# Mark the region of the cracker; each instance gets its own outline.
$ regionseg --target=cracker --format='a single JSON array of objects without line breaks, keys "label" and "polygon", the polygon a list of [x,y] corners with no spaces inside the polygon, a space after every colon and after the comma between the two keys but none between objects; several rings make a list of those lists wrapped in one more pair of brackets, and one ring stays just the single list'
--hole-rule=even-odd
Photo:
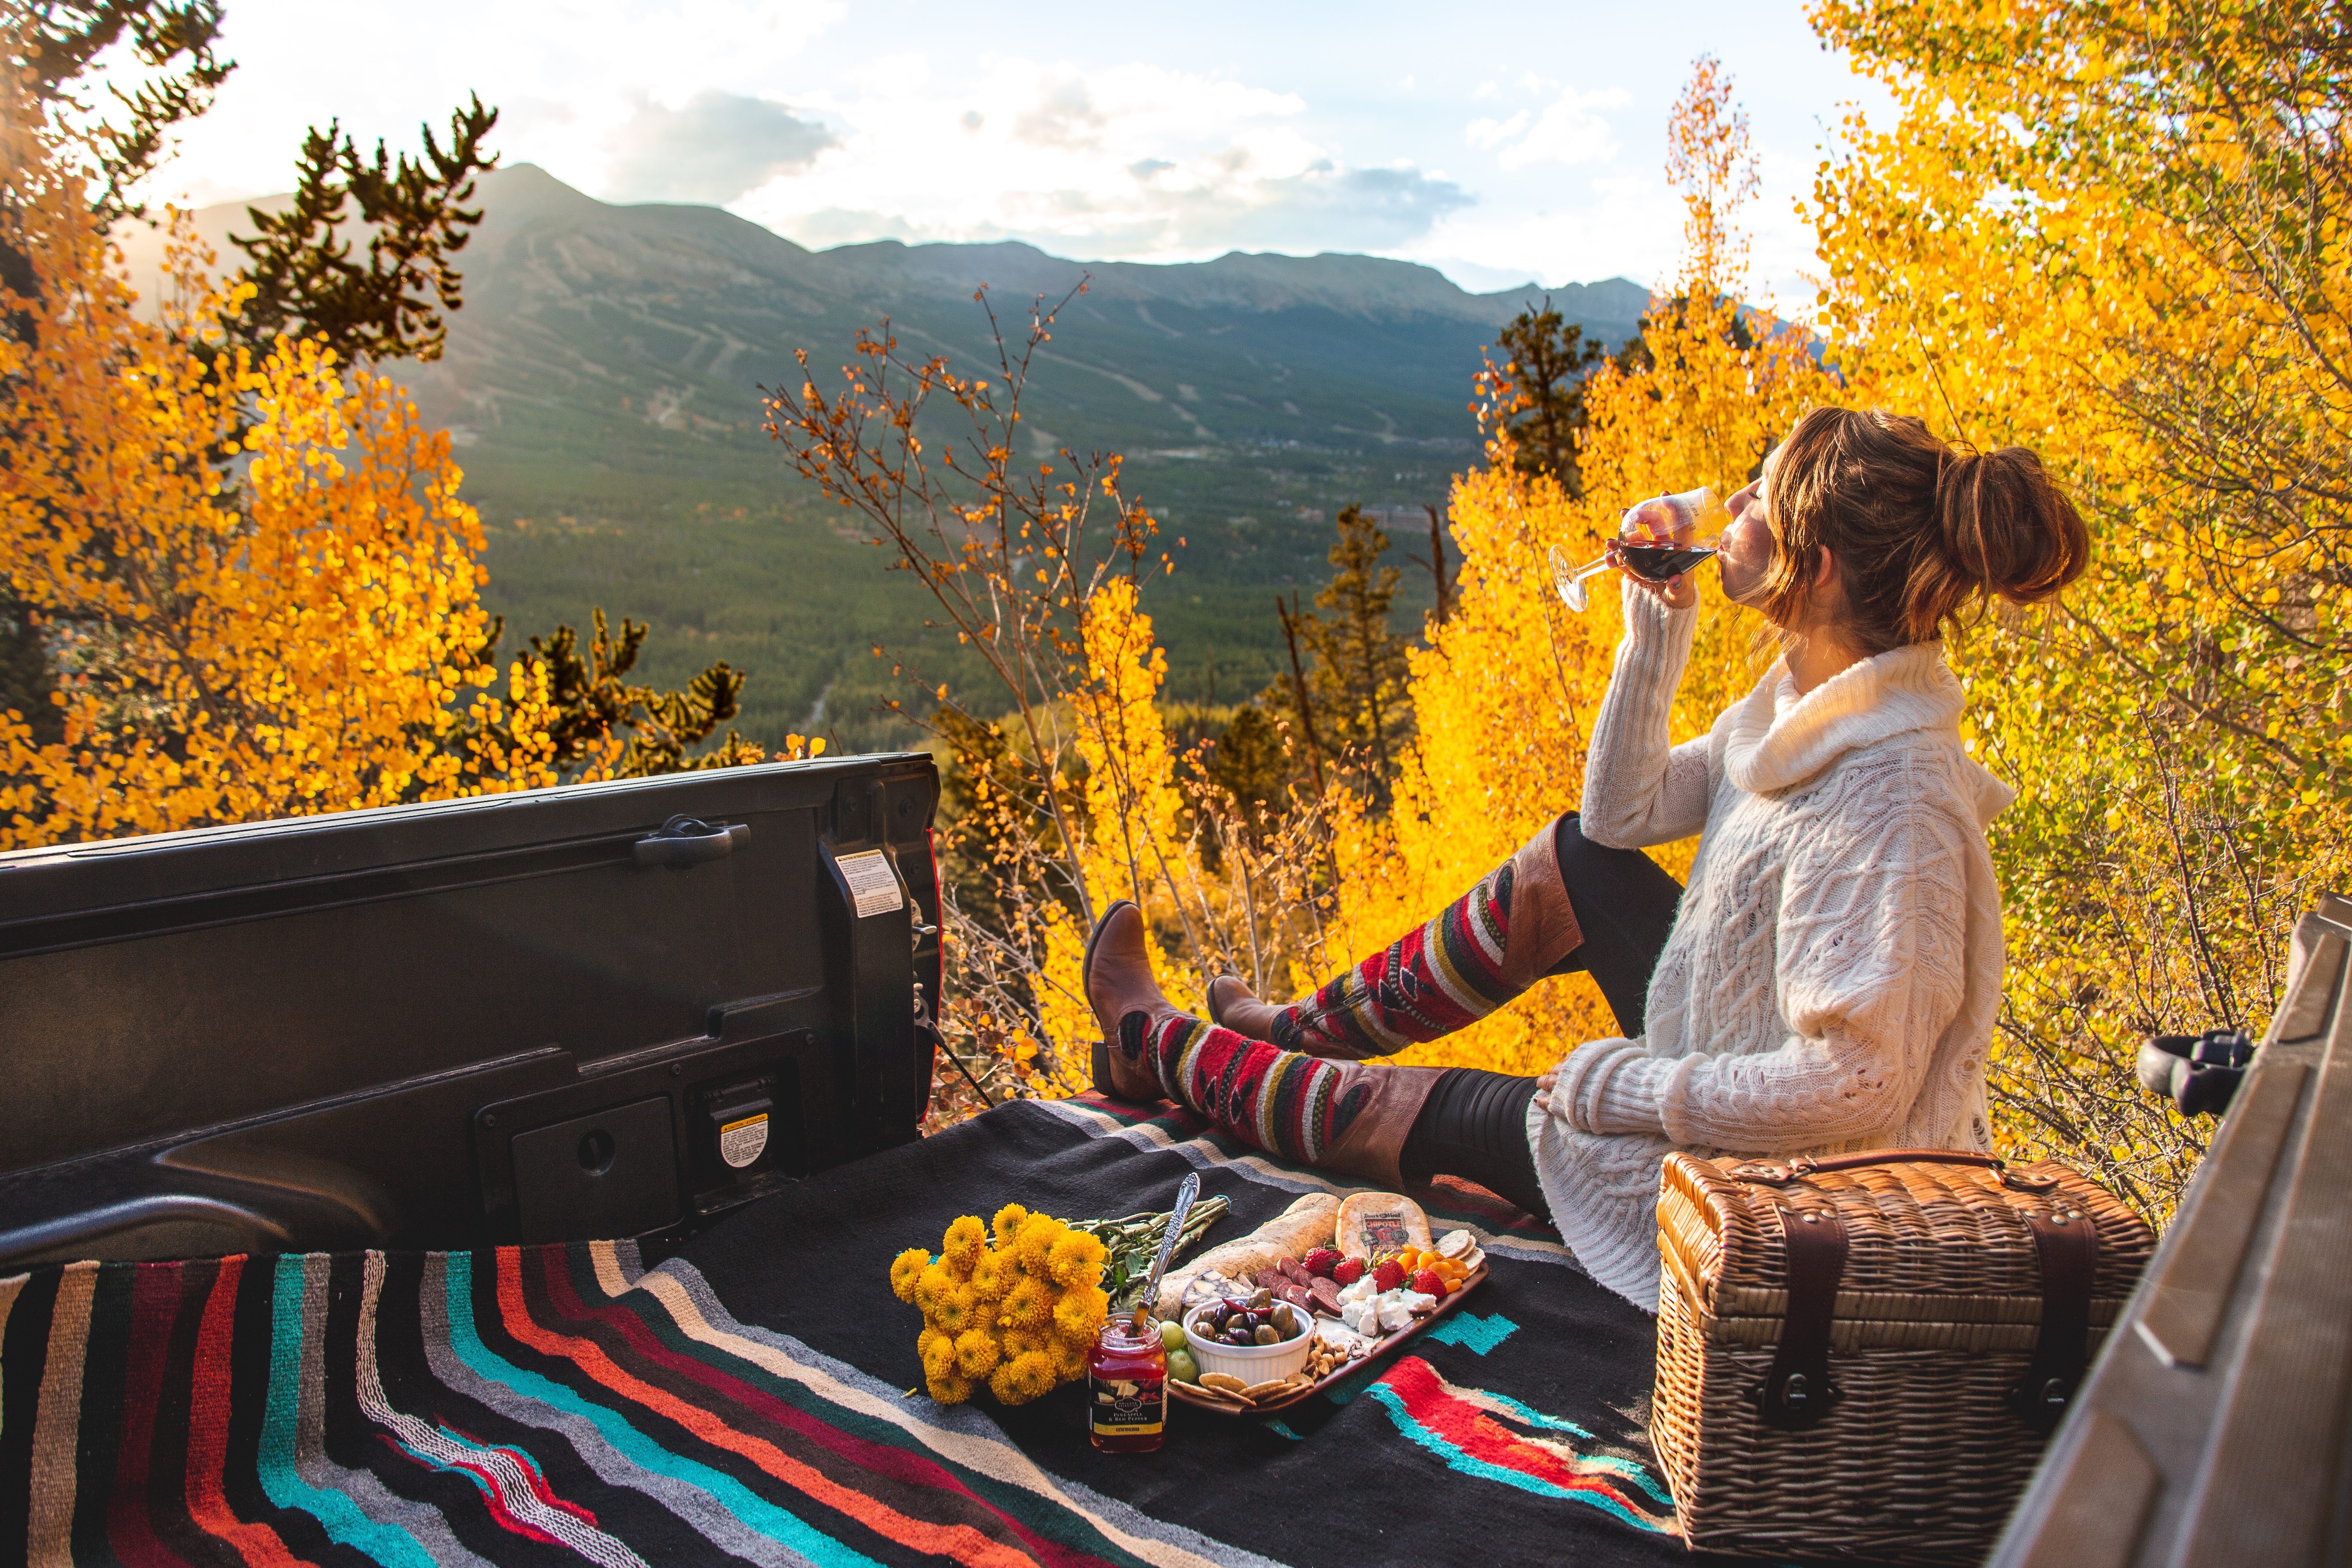
[{"label": "cracker", "polygon": [[1202,1387],[1238,1396],[1244,1395],[1248,1386],[1239,1378],[1228,1373],[1213,1372],[1202,1373],[1199,1381]]},{"label": "cracker", "polygon": [[1242,1389],[1242,1397],[1253,1403],[1273,1395],[1289,1392],[1294,1388],[1294,1382],[1290,1377],[1267,1381]]}]

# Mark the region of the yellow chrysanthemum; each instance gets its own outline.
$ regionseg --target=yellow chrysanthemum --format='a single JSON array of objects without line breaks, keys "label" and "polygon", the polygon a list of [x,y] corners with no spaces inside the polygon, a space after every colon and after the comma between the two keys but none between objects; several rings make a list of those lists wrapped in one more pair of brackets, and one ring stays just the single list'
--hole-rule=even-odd
[{"label": "yellow chrysanthemum", "polygon": [[1047,1271],[1055,1282],[1068,1288],[1088,1288],[1098,1283],[1108,1257],[1107,1248],[1099,1239],[1083,1231],[1068,1231],[1054,1242],[1047,1257]]},{"label": "yellow chrysanthemum", "polygon": [[1010,1361],[1034,1352],[1048,1348],[1049,1342],[1045,1335],[1017,1327],[1009,1330],[1000,1336],[1005,1360]]},{"label": "yellow chrysanthemum", "polygon": [[914,1301],[918,1282],[930,1262],[930,1256],[926,1249],[918,1247],[906,1249],[895,1258],[890,1266],[889,1277],[892,1292],[902,1301]]},{"label": "yellow chrysanthemum", "polygon": [[918,1335],[916,1345],[919,1356],[923,1359],[927,1366],[934,1344],[941,1339],[952,1342],[953,1336],[945,1335],[940,1331],[928,1325]]},{"label": "yellow chrysanthemum", "polygon": [[960,1404],[969,1399],[974,1387],[973,1381],[956,1375],[950,1374],[940,1377],[927,1377],[926,1383],[927,1390],[933,1399],[943,1405]]},{"label": "yellow chrysanthemum", "polygon": [[1092,1341],[1082,1342],[1060,1337],[1052,1342],[1050,1352],[1056,1383],[1072,1381],[1085,1374]]},{"label": "yellow chrysanthemum", "polygon": [[959,1335],[954,1342],[955,1363],[958,1372],[965,1377],[976,1379],[986,1375],[999,1362],[1003,1352],[997,1341],[982,1330],[972,1328]]},{"label": "yellow chrysanthemum", "polygon": [[968,1276],[978,1262],[988,1240],[988,1232],[983,1223],[977,1216],[966,1215],[956,1219],[948,1226],[943,1238],[942,1259],[956,1272]]},{"label": "yellow chrysanthemum", "polygon": [[956,1288],[957,1282],[944,1268],[938,1264],[929,1264],[919,1274],[911,1297],[914,1304],[929,1318],[935,1314],[940,1301]]},{"label": "yellow chrysanthemum", "polygon": [[995,1214],[992,1223],[997,1246],[1001,1248],[1009,1249],[1013,1246],[1021,1227],[1029,1216],[1026,1209],[1017,1204],[1007,1204]]},{"label": "yellow chrysanthemum", "polygon": [[1091,1344],[1096,1340],[1108,1316],[1108,1296],[1098,1289],[1090,1287],[1068,1292],[1054,1306],[1052,1317],[1056,1331],[1064,1337]]},{"label": "yellow chrysanthemum", "polygon": [[1015,1245],[1015,1251],[1022,1269],[1033,1275],[1047,1274],[1049,1255],[1055,1244],[1066,1232],[1058,1221],[1042,1215],[1033,1215],[1022,1225]]},{"label": "yellow chrysanthemum", "polygon": [[1028,1403],[1049,1392],[1055,1384],[1052,1359],[1044,1352],[1032,1352],[1002,1364],[990,1379],[990,1388],[1001,1404],[1011,1406]]},{"label": "yellow chrysanthemum", "polygon": [[1055,1292],[1043,1279],[1024,1277],[1005,1298],[1004,1314],[1015,1327],[1034,1331],[1043,1331],[1050,1321],[1055,1303]]},{"label": "yellow chrysanthemum", "polygon": [[950,1335],[960,1334],[974,1326],[977,1303],[971,1286],[959,1283],[941,1292],[928,1318],[932,1326]]},{"label": "yellow chrysanthemum", "polygon": [[1001,1254],[991,1251],[983,1253],[975,1266],[969,1282],[980,1300],[989,1303],[999,1302],[1011,1289],[1016,1277],[1016,1269]]},{"label": "yellow chrysanthemum", "polygon": [[926,1379],[931,1381],[956,1375],[956,1352],[953,1338],[943,1333],[934,1335],[929,1345],[923,1352],[922,1363]]}]

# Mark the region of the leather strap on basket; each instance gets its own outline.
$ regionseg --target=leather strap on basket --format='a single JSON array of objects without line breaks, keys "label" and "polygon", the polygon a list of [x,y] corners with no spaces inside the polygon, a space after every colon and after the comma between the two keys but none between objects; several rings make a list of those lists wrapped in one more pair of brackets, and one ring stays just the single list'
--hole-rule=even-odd
[{"label": "leather strap on basket", "polygon": [[2063,1210],[2053,1216],[2025,1213],[2034,1237],[2042,1281],[2042,1317],[2033,1356],[2026,1373],[2006,1397],[2011,1408],[2036,1430],[2047,1435],[2063,1415],[2086,1368],[2092,1287],[2098,1257],[2098,1234],[2088,1215]]},{"label": "leather strap on basket", "polygon": [[1773,1363],[1758,1395],[1759,1413],[1765,1425],[1780,1430],[1804,1430],[1821,1422],[1843,1396],[1829,1378],[1830,1333],[1847,1251],[1846,1231],[1835,1213],[1819,1209],[1797,1211],[1775,1203],[1783,1236],[1789,1301]]},{"label": "leather strap on basket", "polygon": [[2022,1192],[2047,1192],[2058,1186],[2057,1179],[2011,1169],[2000,1157],[1966,1151],[1923,1148],[1882,1150],[1823,1159],[1800,1154],[1780,1162],[1752,1162],[1735,1166],[1727,1173],[1735,1180],[1777,1186],[1788,1184],[1810,1175],[1872,1168],[1899,1163],[1958,1165],[1986,1169],[1996,1173],[2004,1186]]}]

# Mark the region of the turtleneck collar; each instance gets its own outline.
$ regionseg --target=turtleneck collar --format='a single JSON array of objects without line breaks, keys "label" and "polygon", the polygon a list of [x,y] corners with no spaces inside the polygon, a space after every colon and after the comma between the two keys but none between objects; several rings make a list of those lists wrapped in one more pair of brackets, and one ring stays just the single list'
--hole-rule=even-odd
[{"label": "turtleneck collar", "polygon": [[[1910,645],[1859,662],[1805,694],[1799,695],[1784,661],[1777,662],[1734,712],[1724,752],[1727,777],[1740,788],[1757,795],[1782,791],[1805,784],[1851,752],[1900,734],[1926,731],[1944,732],[1958,744],[1958,721],[1965,705],[1964,692],[1943,658],[1943,643],[1937,641]],[[1971,762],[1979,823],[1988,822],[2013,798],[2013,792]]]}]

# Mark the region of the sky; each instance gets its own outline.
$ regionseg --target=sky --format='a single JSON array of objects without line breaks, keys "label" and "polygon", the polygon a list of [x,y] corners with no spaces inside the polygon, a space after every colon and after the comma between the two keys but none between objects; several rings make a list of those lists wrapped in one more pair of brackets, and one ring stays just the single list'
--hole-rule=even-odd
[{"label": "sky", "polygon": [[843,0],[226,0],[226,52],[239,66],[147,194],[200,205],[288,189],[304,129],[336,118],[362,142],[415,150],[420,120],[441,121],[473,91],[501,112],[490,146],[605,200],[718,204],[813,248],[893,237],[908,242],[1020,239],[1076,260],[1181,261],[1243,250],[1359,252],[1425,262],[1470,289],[1668,275],[1680,247],[1681,206],[1663,174],[1667,112],[1695,56],[1711,50],[1727,66],[1752,122],[1763,192],[1749,212],[1757,299],[1809,300],[1812,241],[1797,211],[1832,129],[1851,106],[1881,118],[1889,100],[1819,45],[1798,0],[1658,0],[1647,5],[1488,3],[1457,13],[1419,4],[1276,5],[1195,0],[1180,8],[1019,0],[994,7]]}]

